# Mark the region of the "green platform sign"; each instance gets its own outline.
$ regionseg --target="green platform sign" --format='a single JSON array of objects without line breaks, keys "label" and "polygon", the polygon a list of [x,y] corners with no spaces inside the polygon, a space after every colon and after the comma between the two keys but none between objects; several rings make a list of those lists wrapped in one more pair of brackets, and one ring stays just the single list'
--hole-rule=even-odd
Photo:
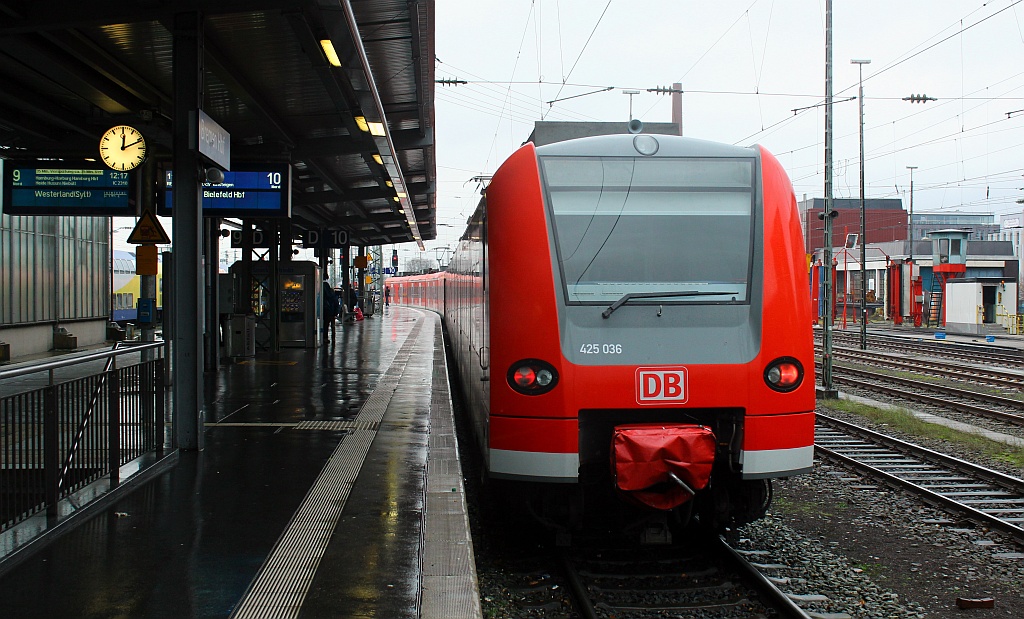
[{"label": "green platform sign", "polygon": [[64,161],[32,161],[4,160],[3,165],[3,213],[10,215],[41,216],[46,215],[109,216],[132,216],[136,215],[135,202],[135,173],[115,171],[98,164],[89,162],[71,163]]}]

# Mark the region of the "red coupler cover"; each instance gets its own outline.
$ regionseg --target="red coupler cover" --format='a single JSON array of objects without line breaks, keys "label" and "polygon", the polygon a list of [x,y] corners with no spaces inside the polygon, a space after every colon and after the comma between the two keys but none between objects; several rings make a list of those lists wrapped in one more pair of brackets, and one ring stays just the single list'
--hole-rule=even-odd
[{"label": "red coupler cover", "polygon": [[703,426],[677,424],[634,424],[614,427],[611,450],[612,466],[616,488],[644,504],[659,509],[672,509],[693,497],[667,476],[672,472],[696,492],[703,489],[709,481],[714,460],[716,441],[710,429]]}]

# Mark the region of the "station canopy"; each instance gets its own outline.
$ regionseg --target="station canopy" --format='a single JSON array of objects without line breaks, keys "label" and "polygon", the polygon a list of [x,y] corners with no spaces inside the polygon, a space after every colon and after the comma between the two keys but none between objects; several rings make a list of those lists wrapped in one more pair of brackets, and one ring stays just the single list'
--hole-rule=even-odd
[{"label": "station canopy", "polygon": [[[305,229],[344,229],[353,244],[376,245],[435,239],[434,76],[434,0],[117,0],[98,2],[83,0],[0,0],[0,158],[96,159],[100,137],[109,127],[126,123],[143,131],[153,160],[171,163],[173,127],[173,46],[176,13],[199,12],[205,33],[203,111],[231,135],[231,162],[289,162],[292,166],[292,238],[299,238]],[[323,41],[330,41],[338,58],[330,58]]]}]

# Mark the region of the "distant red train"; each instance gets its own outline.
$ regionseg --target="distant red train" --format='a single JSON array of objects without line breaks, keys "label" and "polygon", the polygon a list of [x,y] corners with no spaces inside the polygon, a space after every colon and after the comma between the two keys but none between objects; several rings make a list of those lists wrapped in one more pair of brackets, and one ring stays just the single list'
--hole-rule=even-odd
[{"label": "distant red train", "polygon": [[721,527],[762,518],[771,500],[771,479],[807,472],[812,468],[815,400],[812,316],[802,233],[791,183],[777,160],[762,147],[745,148],[668,135],[625,134],[583,138],[538,147],[526,143],[498,169],[471,219],[446,272],[387,280],[395,302],[440,311],[449,333],[475,435],[490,478],[528,482],[528,495],[548,504],[594,504],[586,497],[613,496],[686,520],[692,514]]}]

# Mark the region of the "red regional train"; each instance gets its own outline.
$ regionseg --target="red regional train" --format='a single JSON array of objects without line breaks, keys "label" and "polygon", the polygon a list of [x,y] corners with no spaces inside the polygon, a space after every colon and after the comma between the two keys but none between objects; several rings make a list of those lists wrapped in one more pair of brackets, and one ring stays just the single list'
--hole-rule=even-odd
[{"label": "red regional train", "polygon": [[762,518],[771,500],[771,479],[809,472],[813,459],[815,391],[811,309],[801,228],[791,183],[776,158],[759,146],[746,148],[681,137],[640,133],[589,137],[540,146],[526,143],[496,171],[445,272],[389,279],[393,301],[441,312],[449,335],[473,429],[489,478],[526,482],[527,495],[545,503],[571,503],[565,499],[610,496],[688,521],[690,515],[721,528]]}]

